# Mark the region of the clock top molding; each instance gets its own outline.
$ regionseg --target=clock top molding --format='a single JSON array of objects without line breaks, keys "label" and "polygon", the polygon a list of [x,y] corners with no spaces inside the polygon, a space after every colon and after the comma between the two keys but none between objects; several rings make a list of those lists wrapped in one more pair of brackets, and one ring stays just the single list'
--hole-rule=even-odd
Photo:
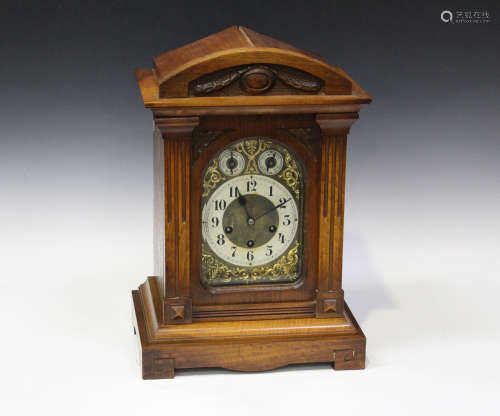
[{"label": "clock top molding", "polygon": [[232,26],[222,31],[153,58],[155,66],[151,69],[139,69],[135,72],[145,107],[152,109],[156,116],[188,116],[246,114],[334,113],[357,113],[362,104],[371,103],[371,98],[341,68],[332,66],[320,57],[241,26]]}]

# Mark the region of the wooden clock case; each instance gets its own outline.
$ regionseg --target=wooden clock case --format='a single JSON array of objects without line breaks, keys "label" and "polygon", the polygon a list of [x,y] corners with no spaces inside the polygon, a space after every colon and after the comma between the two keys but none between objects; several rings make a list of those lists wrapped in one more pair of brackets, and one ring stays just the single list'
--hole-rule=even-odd
[{"label": "wooden clock case", "polygon": [[[362,105],[371,102],[371,98],[340,68],[331,66],[319,57],[243,27],[235,26],[154,58],[154,69],[137,69],[136,76],[145,106],[152,110],[154,118],[155,226],[155,274],[132,293],[134,310],[134,331],[140,343],[143,379],[172,378],[176,368],[215,367],[247,371],[267,370],[294,363],[332,362],[335,369],[362,369],[365,364],[365,337],[345,303],[341,280],[346,149],[347,135]],[[220,150],[233,141],[249,137],[269,137],[287,146],[302,160],[305,180],[303,272],[300,280],[292,284],[260,284],[213,287],[204,285],[200,278],[201,214],[201,186],[207,162]]]}]

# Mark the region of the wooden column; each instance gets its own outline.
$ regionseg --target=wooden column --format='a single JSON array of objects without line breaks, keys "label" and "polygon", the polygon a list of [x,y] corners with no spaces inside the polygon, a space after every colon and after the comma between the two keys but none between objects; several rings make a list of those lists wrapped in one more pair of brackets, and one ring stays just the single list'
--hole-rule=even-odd
[{"label": "wooden column", "polygon": [[358,117],[358,113],[344,113],[340,114],[317,114],[316,120],[322,132],[321,144],[321,175],[319,229],[318,282],[316,300],[316,317],[327,317],[342,316],[344,307],[344,299],[342,287],[342,270],[343,228],[345,185],[346,148],[347,135],[352,124]]},{"label": "wooden column", "polygon": [[[163,188],[159,191],[163,194],[163,206],[157,210],[164,212],[158,215],[156,221],[162,221],[159,217],[164,216],[164,250],[159,249],[158,257],[159,269],[163,269],[164,278],[163,295],[163,322],[169,324],[192,323],[192,304],[190,290],[190,210],[191,140],[193,130],[199,123],[199,117],[170,117],[155,119],[155,126],[161,133],[163,140],[162,146],[157,146],[157,151],[161,151],[163,155],[163,171],[157,186]],[[164,255],[163,266],[161,258],[162,253]]]}]

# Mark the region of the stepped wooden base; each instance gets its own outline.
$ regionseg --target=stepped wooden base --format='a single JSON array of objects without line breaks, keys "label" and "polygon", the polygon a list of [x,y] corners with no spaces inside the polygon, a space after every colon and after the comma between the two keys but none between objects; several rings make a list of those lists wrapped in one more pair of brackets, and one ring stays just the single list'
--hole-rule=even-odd
[{"label": "stepped wooden base", "polygon": [[150,280],[132,293],[134,309],[134,332],[138,337],[141,352],[142,378],[149,379],[174,378],[175,369],[217,367],[242,371],[262,371],[281,367],[289,364],[331,362],[335,370],[354,369],[363,369],[365,365],[365,353],[366,339],[346,304],[344,316],[339,318],[308,318],[243,321],[211,322],[197,322],[189,324],[171,325],[161,324],[160,313],[160,300],[150,286],[155,283]]}]

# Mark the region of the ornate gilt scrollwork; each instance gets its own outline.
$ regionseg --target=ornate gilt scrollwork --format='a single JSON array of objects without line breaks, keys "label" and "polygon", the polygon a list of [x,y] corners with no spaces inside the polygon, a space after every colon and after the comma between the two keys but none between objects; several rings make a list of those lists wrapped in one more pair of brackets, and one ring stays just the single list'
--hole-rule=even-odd
[{"label": "ornate gilt scrollwork", "polygon": [[218,166],[217,160],[214,159],[210,164],[207,169],[204,177],[202,197],[206,197],[210,195],[211,191],[216,187],[219,182],[223,181],[224,177],[219,171]]},{"label": "ornate gilt scrollwork", "polygon": [[[259,174],[257,162],[258,156],[264,151],[272,147],[273,142],[269,140],[257,138],[252,138],[237,143],[234,147],[236,151],[240,152],[245,156],[247,161],[244,174]],[[300,200],[301,194],[301,176],[295,158],[285,148],[281,148],[284,154],[284,169],[278,176],[294,193],[296,198]],[[209,165],[205,173],[202,186],[203,188],[202,197],[208,197],[213,189],[220,183],[227,179],[220,171],[215,158]]]},{"label": "ornate gilt scrollwork", "polygon": [[246,156],[247,160],[246,168],[244,173],[249,174],[253,174],[258,173],[258,168],[256,160],[257,156],[265,150],[271,147],[272,142],[261,139],[251,139],[240,142],[236,147],[236,150],[239,151]]},{"label": "ornate gilt scrollwork", "polygon": [[296,240],[294,246],[274,263],[250,269],[249,268],[229,266],[217,259],[208,249],[204,248],[201,262],[202,270],[202,274],[210,285],[220,285],[238,283],[244,283],[249,284],[254,283],[258,283],[263,280],[272,282],[289,281],[291,276],[298,276],[299,272],[299,250],[300,244]]},{"label": "ornate gilt scrollwork", "polygon": [[288,187],[292,189],[295,194],[296,199],[300,199],[300,176],[298,168],[296,162],[289,152],[285,152],[285,168],[278,177],[284,180],[288,186]]}]

